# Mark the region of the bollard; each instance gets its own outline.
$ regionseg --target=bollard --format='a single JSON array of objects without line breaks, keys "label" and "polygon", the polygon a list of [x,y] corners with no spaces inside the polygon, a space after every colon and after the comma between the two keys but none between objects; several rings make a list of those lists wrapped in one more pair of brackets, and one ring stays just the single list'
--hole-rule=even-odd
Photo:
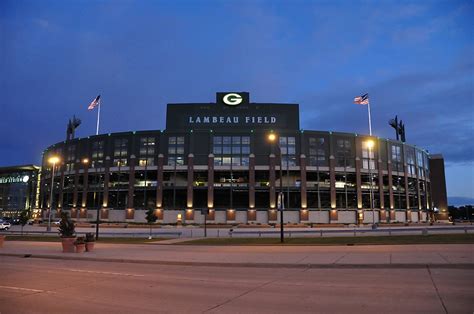
[{"label": "bollard", "polygon": [[323,237],[323,230],[321,228],[320,233],[320,237]]},{"label": "bollard", "polygon": [[354,227],[354,238],[356,235],[356,229]]},{"label": "bollard", "polygon": [[221,230],[217,229],[217,237],[220,237],[220,231]]},{"label": "bollard", "polygon": [[191,228],[191,239],[193,236],[193,230]]},{"label": "bollard", "polygon": [[428,235],[428,231],[426,228],[422,230],[422,235]]},{"label": "bollard", "polygon": [[466,235],[468,232],[467,227],[464,227],[464,231]]},{"label": "bollard", "polygon": [[261,232],[259,230],[259,237],[261,237]]}]

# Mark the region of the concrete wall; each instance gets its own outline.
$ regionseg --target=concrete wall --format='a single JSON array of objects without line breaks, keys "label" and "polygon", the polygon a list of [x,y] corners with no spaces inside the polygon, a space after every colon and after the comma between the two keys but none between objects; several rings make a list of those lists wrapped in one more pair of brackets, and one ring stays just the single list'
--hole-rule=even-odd
[{"label": "concrete wall", "polygon": [[419,221],[418,212],[412,211],[411,214],[411,221],[413,222],[417,222]]},{"label": "concrete wall", "polygon": [[172,223],[176,223],[177,221],[177,215],[180,214],[182,215],[182,220],[184,220],[184,211],[182,210],[164,210],[163,213],[163,223],[167,224]]},{"label": "concrete wall", "polygon": [[146,223],[146,210],[135,210],[134,215],[134,222]]},{"label": "concrete wall", "polygon": [[312,223],[329,223],[329,211],[323,210],[310,210],[309,213],[309,222]]},{"label": "concrete wall", "polygon": [[334,222],[348,224],[353,224],[357,223],[357,211],[353,210],[349,210],[345,211],[338,211],[338,220]]},{"label": "concrete wall", "polygon": [[236,211],[236,223],[247,223],[247,211]]},{"label": "concrete wall", "polygon": [[257,211],[256,214],[257,218],[256,219],[256,223],[267,224],[268,222],[268,212],[266,211]]},{"label": "concrete wall", "polygon": [[215,218],[214,223],[225,224],[227,222],[226,215],[226,211],[224,210],[221,211],[217,210],[215,212]]},{"label": "concrete wall", "polygon": [[425,212],[421,212],[421,220],[422,222],[426,222],[427,218],[427,213]]},{"label": "concrete wall", "polygon": [[116,221],[125,222],[125,210],[109,210],[108,213],[108,220],[111,221]]},{"label": "concrete wall", "polygon": [[[363,215],[364,213],[363,223],[372,224],[373,222],[378,223],[379,221],[379,212],[375,210],[373,213],[372,210],[364,210]],[[374,217],[375,219],[372,218]]]},{"label": "concrete wall", "polygon": [[204,215],[202,215],[200,210],[198,211],[194,211],[194,223],[200,224],[204,224]]},{"label": "concrete wall", "polygon": [[406,215],[405,211],[396,211],[395,213],[396,221],[401,222],[406,222]]},{"label": "concrete wall", "polygon": [[[283,215],[284,223],[299,223],[299,211],[284,211]],[[278,211],[277,214],[278,220],[278,224],[280,221],[280,211]]]}]

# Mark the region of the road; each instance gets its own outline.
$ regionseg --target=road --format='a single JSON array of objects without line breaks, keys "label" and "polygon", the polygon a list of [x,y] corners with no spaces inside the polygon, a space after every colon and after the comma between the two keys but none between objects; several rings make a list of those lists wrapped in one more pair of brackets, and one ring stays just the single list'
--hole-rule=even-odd
[{"label": "road", "polygon": [[417,312],[434,313],[471,313],[474,309],[474,295],[471,288],[474,277],[474,269],[300,269],[277,268],[273,269],[225,267],[168,266],[119,263],[32,259],[0,256],[2,279],[0,286],[0,310],[1,314],[14,313],[233,313],[411,313]]}]

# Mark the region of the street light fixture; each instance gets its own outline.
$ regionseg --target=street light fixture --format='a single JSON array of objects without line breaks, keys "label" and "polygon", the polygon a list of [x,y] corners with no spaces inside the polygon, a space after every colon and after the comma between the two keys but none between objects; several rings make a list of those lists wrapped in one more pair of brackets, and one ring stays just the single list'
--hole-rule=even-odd
[{"label": "street light fixture", "polygon": [[369,174],[370,182],[369,180],[370,188],[369,186],[370,196],[370,205],[372,213],[373,222],[372,225],[372,229],[376,229],[377,225],[375,223],[374,199],[373,192],[373,187],[372,166],[372,150],[375,145],[375,142],[371,139],[370,139],[365,142],[366,146],[368,149],[368,162]]},{"label": "street light fixture", "polygon": [[275,144],[278,149],[279,156],[280,162],[280,182],[278,199],[278,208],[280,212],[280,242],[284,244],[284,229],[283,224],[284,226],[283,211],[284,204],[283,197],[282,175],[282,159],[281,148],[278,139],[277,135],[271,132],[268,136],[268,140],[273,144]]},{"label": "street light fixture", "polygon": [[59,163],[60,160],[58,156],[53,156],[48,159],[48,164],[49,162],[52,166],[51,183],[50,202],[48,220],[47,231],[50,232],[51,230],[51,221],[53,202],[53,197],[54,183],[54,179],[55,167],[57,163]]}]

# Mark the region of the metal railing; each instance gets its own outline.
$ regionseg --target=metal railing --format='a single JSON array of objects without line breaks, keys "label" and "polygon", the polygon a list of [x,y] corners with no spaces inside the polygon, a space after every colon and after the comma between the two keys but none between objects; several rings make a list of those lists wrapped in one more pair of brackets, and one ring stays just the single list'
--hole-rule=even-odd
[{"label": "metal railing", "polygon": [[[428,228],[424,227],[417,227],[401,228],[393,227],[372,229],[368,228],[332,229],[322,229],[300,230],[285,229],[284,233],[290,237],[294,235],[303,235],[324,237],[324,235],[337,234],[346,234],[354,236],[360,236],[366,234],[375,235],[392,235],[392,233],[414,233],[418,232],[422,235],[427,235],[430,233],[438,233],[445,231],[458,231],[466,234],[470,232],[474,232],[474,226],[462,226],[458,227],[432,227]],[[229,237],[244,235],[254,235],[260,237],[270,235],[276,235],[281,234],[279,230],[235,230],[231,229],[229,232]]]}]

